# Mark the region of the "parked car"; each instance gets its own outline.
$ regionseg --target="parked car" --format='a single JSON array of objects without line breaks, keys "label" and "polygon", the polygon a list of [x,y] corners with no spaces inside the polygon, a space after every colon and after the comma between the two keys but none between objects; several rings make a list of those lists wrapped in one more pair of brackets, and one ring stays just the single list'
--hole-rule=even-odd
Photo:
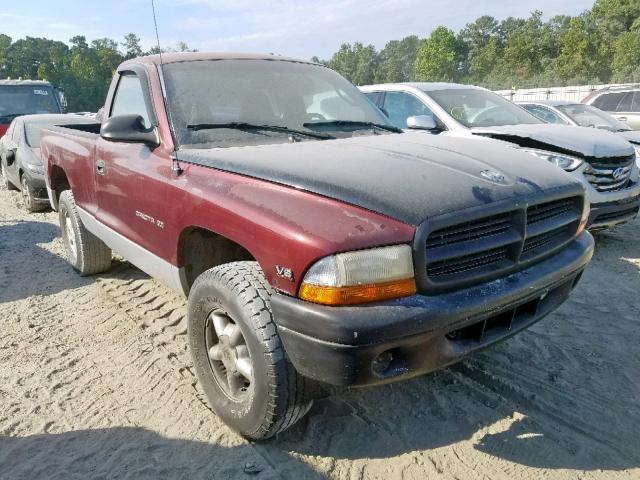
[{"label": "parked car", "polygon": [[46,208],[49,204],[44,178],[43,164],[40,155],[40,149],[41,129],[55,125],[69,125],[90,123],[91,121],[84,117],[74,115],[53,114],[49,115],[32,115],[17,117],[12,121],[6,134],[0,140],[0,168],[3,186],[8,189],[21,191],[23,207],[29,212],[34,212]]},{"label": "parked car", "polygon": [[637,157],[640,158],[640,131],[633,130],[626,124],[617,119],[611,115],[593,106],[564,100],[537,100],[533,101],[529,101],[515,102],[544,122],[557,124],[599,128],[616,133],[624,138],[628,141],[633,144],[639,154]]},{"label": "parked car", "polygon": [[114,250],[145,271],[188,296],[188,339],[199,384],[215,411],[228,425],[250,438],[264,439],[288,428],[308,412],[317,385],[366,386],[401,380],[429,372],[521,331],[558,307],[570,294],[593,252],[593,238],[584,229],[590,211],[581,184],[548,163],[495,142],[402,132],[389,124],[383,114],[346,80],[323,65],[271,55],[190,53],[145,57],[128,61],[118,68],[108,93],[102,124],[51,128],[41,142],[50,201],[58,208],[63,240],[69,261],[82,276],[107,271]]},{"label": "parked car", "polygon": [[484,137],[509,142],[523,150],[551,162],[569,172],[584,184],[591,206],[591,215],[588,226],[593,230],[601,230],[630,220],[637,216],[640,206],[640,181],[635,149],[625,139],[610,132],[592,129],[546,124],[522,108],[493,92],[479,87],[447,83],[412,83],[408,84],[387,84],[361,87],[362,91],[375,103],[387,113],[391,122],[398,127],[423,129],[433,133],[459,137]]},{"label": "parked car", "polygon": [[50,83],[46,81],[32,80],[17,80],[8,79],[4,80],[0,80],[0,138],[4,135],[13,119],[19,116],[34,114],[62,114],[66,105],[66,100],[62,91],[57,89]]},{"label": "parked car", "polygon": [[582,103],[593,106],[610,114],[619,120],[625,123],[633,130],[640,130],[640,86],[613,86],[602,89],[592,93],[583,99]]}]

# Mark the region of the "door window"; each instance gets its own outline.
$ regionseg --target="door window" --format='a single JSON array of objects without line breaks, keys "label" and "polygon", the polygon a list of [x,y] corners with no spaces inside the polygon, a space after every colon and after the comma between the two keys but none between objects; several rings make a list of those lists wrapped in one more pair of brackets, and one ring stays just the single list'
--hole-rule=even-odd
[{"label": "door window", "polygon": [[556,113],[550,109],[539,105],[522,105],[525,109],[540,119],[547,123],[558,124],[567,124],[567,122],[563,119]]},{"label": "door window", "polygon": [[630,112],[632,108],[633,92],[626,92],[624,96],[619,103],[616,109],[614,110],[617,112]]},{"label": "door window", "polygon": [[633,99],[631,108],[630,112],[640,112],[640,91],[634,91],[633,94]]},{"label": "door window", "polygon": [[151,127],[150,116],[146,104],[142,86],[139,77],[133,73],[126,72],[121,75],[114,98],[111,111],[111,116],[134,114],[142,116],[144,125],[147,129]]},{"label": "door window", "polygon": [[601,95],[594,100],[592,104],[593,106],[602,110],[612,112],[616,111],[618,105],[623,98],[626,94],[626,92],[615,92],[613,93],[606,93]]},{"label": "door window", "polygon": [[407,128],[406,122],[408,117],[422,115],[426,115],[432,117],[437,124],[437,120],[429,108],[416,97],[411,94],[403,92],[386,92],[384,99],[384,110],[389,114],[389,119],[394,126],[403,129]]},{"label": "door window", "polygon": [[382,102],[383,92],[364,92],[365,96],[370,100],[377,106],[382,106]]}]

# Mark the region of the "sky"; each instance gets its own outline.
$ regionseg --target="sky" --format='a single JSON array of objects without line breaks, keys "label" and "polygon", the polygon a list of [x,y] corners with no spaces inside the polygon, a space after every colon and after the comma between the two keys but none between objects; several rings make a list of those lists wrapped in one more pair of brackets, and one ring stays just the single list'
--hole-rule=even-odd
[{"label": "sky", "polygon": [[[203,51],[232,51],[274,53],[306,58],[316,55],[321,58],[329,58],[342,43],[360,41],[380,49],[389,41],[414,34],[425,38],[437,25],[444,25],[456,31],[485,13],[500,19],[510,16],[527,17],[534,8],[543,11],[545,19],[557,14],[576,15],[592,6],[594,0],[539,0],[535,1],[473,0],[257,0],[155,0],[162,47],[184,41],[191,47]],[[28,0],[24,1],[2,0],[0,11],[0,31],[16,39],[27,36],[48,38],[67,42],[74,35],[84,35],[89,40],[106,37],[121,41],[125,34],[132,32],[139,36],[145,49],[155,45],[151,0]]]}]

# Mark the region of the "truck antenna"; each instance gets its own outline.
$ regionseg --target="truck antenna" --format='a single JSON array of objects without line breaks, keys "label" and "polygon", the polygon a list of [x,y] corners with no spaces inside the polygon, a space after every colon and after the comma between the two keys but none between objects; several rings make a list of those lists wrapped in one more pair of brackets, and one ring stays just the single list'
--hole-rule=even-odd
[{"label": "truck antenna", "polygon": [[172,163],[172,170],[178,177],[183,171],[180,165],[178,157],[176,140],[174,135],[173,122],[167,97],[163,74],[163,69],[164,65],[158,29],[155,5],[155,1],[151,0],[153,16],[158,52],[160,59],[160,69],[159,74],[165,107],[170,126],[170,129],[173,141]]}]

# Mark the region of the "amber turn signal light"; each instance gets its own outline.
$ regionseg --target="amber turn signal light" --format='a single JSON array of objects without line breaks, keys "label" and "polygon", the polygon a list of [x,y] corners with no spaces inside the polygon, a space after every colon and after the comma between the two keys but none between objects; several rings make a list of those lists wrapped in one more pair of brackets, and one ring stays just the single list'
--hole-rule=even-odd
[{"label": "amber turn signal light", "polygon": [[300,289],[299,297],[304,300],[315,303],[334,306],[341,305],[353,305],[385,300],[413,295],[416,293],[416,288],[415,279],[409,279],[377,284],[346,286],[339,287],[315,285],[311,284],[303,283]]}]

